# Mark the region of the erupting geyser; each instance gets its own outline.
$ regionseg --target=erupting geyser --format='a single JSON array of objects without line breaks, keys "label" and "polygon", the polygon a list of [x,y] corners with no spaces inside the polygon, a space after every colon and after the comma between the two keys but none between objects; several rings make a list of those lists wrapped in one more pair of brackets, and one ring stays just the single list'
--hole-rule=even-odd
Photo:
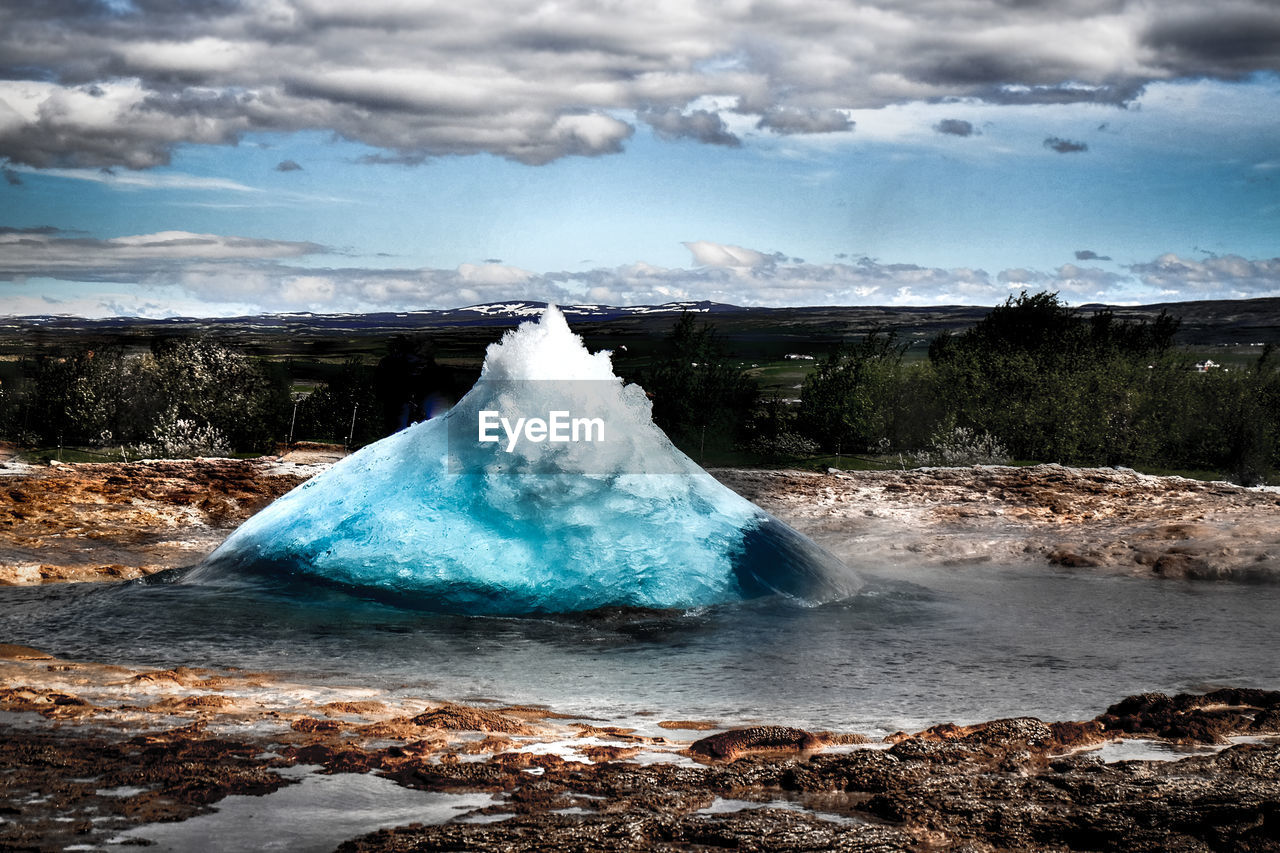
[{"label": "erupting geyser", "polygon": [[723,486],[673,446],[651,419],[651,405],[643,390],[614,376],[608,351],[590,354],[554,306],[536,323],[525,323],[488,348],[480,380],[452,410],[361,449],[280,499],[242,525],[189,578],[196,581],[246,573],[322,583],[431,610],[477,613],[561,612],[611,606],[670,608],[709,605],[779,593],[808,603],[851,596],[859,584],[851,572],[825,550]]}]

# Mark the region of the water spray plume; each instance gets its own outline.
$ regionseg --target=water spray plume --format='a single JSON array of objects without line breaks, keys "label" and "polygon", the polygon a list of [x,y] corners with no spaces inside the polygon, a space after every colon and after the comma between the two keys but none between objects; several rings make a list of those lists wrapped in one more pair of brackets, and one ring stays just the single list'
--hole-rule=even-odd
[{"label": "water spray plume", "polygon": [[651,419],[651,403],[640,386],[624,384],[613,372],[609,351],[590,353],[553,306],[536,322],[525,323],[488,347],[480,379],[453,409],[361,449],[280,499],[242,525],[187,580],[203,582],[252,577],[330,586],[423,609],[469,613],[563,612],[610,606],[686,608],[778,594],[807,603],[852,595],[859,583],[837,558],[716,481],[677,449]]}]

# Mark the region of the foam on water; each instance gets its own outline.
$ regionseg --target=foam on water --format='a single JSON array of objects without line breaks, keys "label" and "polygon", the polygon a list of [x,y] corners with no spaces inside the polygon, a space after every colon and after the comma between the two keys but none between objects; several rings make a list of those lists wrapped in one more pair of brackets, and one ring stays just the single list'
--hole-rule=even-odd
[{"label": "foam on water", "polygon": [[[590,353],[557,310],[549,308],[538,323],[525,323],[488,348],[480,380],[453,410],[368,446],[288,494],[242,525],[188,580],[199,582],[250,576],[327,584],[416,607],[467,613],[561,612],[611,606],[689,608],[779,593],[807,603],[835,599],[854,593],[860,583],[842,563],[805,537],[726,488],[674,447],[651,419],[651,405],[642,388],[615,377],[608,351]],[[475,433],[480,411],[492,411],[510,419],[557,410],[589,413],[607,425],[608,441],[533,442],[482,444]]]}]

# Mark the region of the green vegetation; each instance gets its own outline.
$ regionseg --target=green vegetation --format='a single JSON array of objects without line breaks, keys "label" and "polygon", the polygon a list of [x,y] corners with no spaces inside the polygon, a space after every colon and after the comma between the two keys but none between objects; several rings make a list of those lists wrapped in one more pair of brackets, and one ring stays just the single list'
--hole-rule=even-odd
[{"label": "green vegetation", "polygon": [[157,340],[148,352],[129,353],[120,345],[41,353],[23,366],[22,381],[7,389],[0,403],[0,431],[26,445],[107,447],[135,446],[138,452],[162,455],[190,455],[196,453],[225,453],[240,447],[259,447],[270,441],[288,403],[286,378],[279,369],[219,344],[203,339]]},{"label": "green vegetation", "polygon": [[246,350],[205,337],[155,339],[146,350],[115,343],[55,347],[9,363],[6,380],[0,387],[0,436],[28,447],[46,448],[34,457],[70,461],[264,452],[291,438],[357,445],[368,443],[427,416],[438,399],[454,399],[467,378],[436,364],[429,338],[402,336],[389,340],[380,359],[371,363],[361,356],[347,356],[338,362],[281,360],[247,354]]},{"label": "green vegetation", "polygon": [[[967,329],[935,317],[902,333],[876,325],[877,317],[858,327],[828,312],[800,323],[787,313],[735,316],[715,326],[687,313],[665,328],[622,322],[581,327],[591,348],[612,347],[617,373],[650,392],[655,419],[684,451],[704,463],[850,468],[1045,460],[1075,465],[1125,465],[1149,471],[1199,472],[1254,484],[1280,470],[1280,356],[1271,345],[1206,346],[1175,346],[1180,321],[1154,310],[1128,318],[1067,308],[1053,293],[1023,294],[981,316],[971,311]],[[441,410],[475,382],[484,346],[501,335],[501,327],[471,327],[412,334],[319,335],[295,340],[285,331],[231,336],[49,338],[45,331],[8,343],[0,356],[0,437],[72,460],[76,449],[103,457],[264,452],[289,439],[363,445]],[[1275,337],[1254,323],[1246,341]],[[1223,366],[1197,372],[1195,364],[1211,357]],[[785,356],[794,351],[819,356],[813,361]]]},{"label": "green vegetation", "polygon": [[640,383],[653,398],[653,419],[673,440],[693,453],[695,458],[704,459],[709,442],[716,451],[722,451],[739,436],[758,396],[757,384],[730,361],[714,327],[705,322],[698,324],[690,313],[684,311],[667,339],[663,353],[646,369],[640,372]]},{"label": "green vegetation", "polygon": [[892,336],[875,332],[832,353],[804,383],[796,428],[829,448],[854,453],[898,452],[918,461],[983,462],[1009,457],[1081,465],[1117,465],[1216,470],[1244,483],[1257,483],[1280,464],[1280,364],[1269,345],[1248,369],[1196,371],[1190,358],[1172,346],[1179,322],[1163,313],[1151,321],[1122,322],[1105,310],[1087,317],[1061,303],[1054,293],[1024,294],[999,306],[967,332],[939,335],[931,342],[928,361],[905,365]]}]

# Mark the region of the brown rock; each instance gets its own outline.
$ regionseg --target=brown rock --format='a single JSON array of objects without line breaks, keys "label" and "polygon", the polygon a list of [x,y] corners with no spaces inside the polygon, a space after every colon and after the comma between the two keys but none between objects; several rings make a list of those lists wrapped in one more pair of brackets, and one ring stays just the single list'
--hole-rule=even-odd
[{"label": "brown rock", "polygon": [[8,477],[0,496],[0,584],[17,584],[119,580],[193,564],[217,546],[228,530],[306,478],[290,473],[276,474],[271,460],[212,459],[126,463],[97,463],[58,465]]},{"label": "brown rock", "polygon": [[427,711],[413,718],[414,725],[443,729],[489,732],[524,735],[531,734],[533,730],[527,724],[493,711],[458,705],[446,705],[439,708]]},{"label": "brown rock", "polygon": [[342,724],[334,720],[324,720],[313,718],[302,718],[294,721],[291,725],[292,731],[307,733],[336,733],[342,729]]},{"label": "brown rock", "polygon": [[656,726],[666,729],[677,729],[697,731],[705,731],[720,728],[720,725],[714,721],[691,721],[687,720],[681,721],[672,721],[668,720],[658,722]]},{"label": "brown rock", "polygon": [[1179,742],[1219,744],[1226,743],[1226,735],[1249,730],[1261,718],[1266,721],[1268,712],[1280,709],[1280,691],[1233,688],[1215,691],[1203,695],[1185,694],[1170,697],[1162,693],[1146,693],[1128,697],[1112,706],[1096,718],[1106,731],[1135,735],[1154,735]]},{"label": "brown rock", "polygon": [[1047,558],[1050,563],[1070,567],[1097,567],[1105,564],[1104,559],[1099,555],[1087,553],[1070,547],[1062,547],[1049,552]]},{"label": "brown rock", "polygon": [[36,649],[24,646],[11,644],[0,644],[0,659],[9,660],[55,660],[52,656],[46,653]]},{"label": "brown rock", "polygon": [[803,752],[821,748],[822,742],[814,734],[800,729],[780,726],[762,726],[727,731],[696,741],[687,749],[690,754],[713,759],[731,761],[744,754],[760,752]]}]

